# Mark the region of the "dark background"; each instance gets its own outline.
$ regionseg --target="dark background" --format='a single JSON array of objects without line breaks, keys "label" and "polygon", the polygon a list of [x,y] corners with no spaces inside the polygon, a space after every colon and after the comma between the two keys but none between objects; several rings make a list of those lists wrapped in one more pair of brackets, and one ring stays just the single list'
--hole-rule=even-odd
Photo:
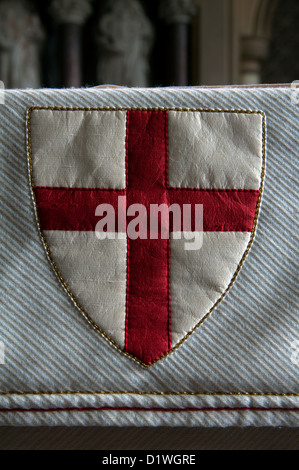
[{"label": "dark background", "polygon": [[[177,22],[170,23],[158,13],[161,0],[139,0],[154,30],[154,42],[149,58],[150,70],[147,86],[189,85],[216,85],[262,83],[282,83],[291,82],[299,78],[299,63],[298,59],[299,41],[298,25],[299,21],[299,0],[194,0],[195,13],[189,16],[188,22],[184,24]],[[76,30],[79,51],[74,50],[76,44],[65,46],[65,32],[70,25],[58,24],[49,11],[51,0],[23,0],[24,4],[38,15],[45,33],[45,37],[41,45],[41,87],[90,86],[100,85],[96,72],[97,61],[101,55],[101,49],[96,45],[95,36],[96,25],[104,10],[106,0],[92,0],[92,12],[83,25]],[[74,76],[68,79],[63,71],[63,65],[72,52],[81,74],[79,83]],[[128,85],[120,80],[119,85]],[[6,88],[12,87],[7,83]]]}]

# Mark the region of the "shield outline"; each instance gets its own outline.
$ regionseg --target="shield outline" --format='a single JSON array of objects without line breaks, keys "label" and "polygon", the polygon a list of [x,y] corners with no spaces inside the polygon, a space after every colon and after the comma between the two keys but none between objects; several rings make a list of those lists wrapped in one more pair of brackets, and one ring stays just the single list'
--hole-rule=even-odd
[{"label": "shield outline", "polygon": [[[228,292],[234,283],[243,265],[253,243],[255,237],[263,192],[266,166],[266,117],[264,112],[260,110],[228,109],[198,108],[158,107],[85,107],[41,106],[32,106],[28,108],[26,115],[26,131],[27,157],[29,181],[30,191],[34,208],[36,222],[38,231],[48,259],[64,290],[68,295],[70,299],[90,325],[115,348],[124,355],[132,359],[143,367],[147,368],[163,359],[179,348],[210,315],[221,302]],[[52,257],[50,248],[44,235],[41,229],[36,199],[34,191],[34,180],[32,160],[31,131],[31,115],[34,110],[71,111],[183,111],[200,112],[223,113],[250,114],[258,114],[262,116],[262,162],[261,167],[259,193],[250,238],[237,267],[227,287],[209,310],[199,321],[183,338],[164,354],[150,363],[145,363],[137,357],[124,350],[98,325],[92,320],[88,314],[80,304],[65,281]]]}]

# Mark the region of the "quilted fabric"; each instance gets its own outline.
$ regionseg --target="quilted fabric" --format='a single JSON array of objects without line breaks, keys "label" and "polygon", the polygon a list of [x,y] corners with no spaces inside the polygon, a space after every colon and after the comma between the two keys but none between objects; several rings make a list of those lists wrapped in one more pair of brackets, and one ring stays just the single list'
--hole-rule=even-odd
[{"label": "quilted fabric", "polygon": [[[265,116],[261,111],[241,110],[216,110],[126,109],[113,110],[100,108],[32,108],[27,113],[28,159],[33,200],[37,222],[47,254],[65,290],[90,324],[129,356],[148,366],[170,353],[181,344],[212,311],[232,285],[245,259],[254,238],[262,195],[265,170]],[[126,245],[108,242],[105,247],[111,258],[111,267],[107,269],[101,242],[106,237],[111,240],[120,236],[127,239]],[[183,258],[179,251],[201,251],[199,258],[194,252]],[[114,261],[119,258],[126,259],[121,267]],[[185,186],[175,184],[183,176]],[[120,178],[121,166],[125,187]],[[125,271],[125,282],[119,282]],[[182,245],[175,240],[183,238]]]},{"label": "quilted fabric", "polygon": [[[1,143],[3,202],[2,223],[3,245],[0,258],[3,262],[1,316],[1,338],[5,347],[5,362],[1,367],[0,387],[1,399],[0,419],[2,424],[51,425],[186,425],[222,426],[235,425],[282,425],[295,426],[298,422],[298,366],[294,344],[297,336],[293,221],[295,204],[295,187],[291,176],[296,166],[296,136],[293,127],[296,120],[296,106],[291,99],[291,91],[288,87],[264,88],[170,89],[70,90],[9,91],[0,110],[2,116]],[[26,114],[31,106],[49,107],[156,108],[259,110],[266,115],[267,165],[263,200],[255,241],[248,257],[230,291],[205,322],[172,354],[146,368],[123,355],[87,324],[63,289],[49,263],[37,229],[27,170]],[[185,266],[178,254],[178,266]],[[184,186],[183,180],[177,185]]]}]

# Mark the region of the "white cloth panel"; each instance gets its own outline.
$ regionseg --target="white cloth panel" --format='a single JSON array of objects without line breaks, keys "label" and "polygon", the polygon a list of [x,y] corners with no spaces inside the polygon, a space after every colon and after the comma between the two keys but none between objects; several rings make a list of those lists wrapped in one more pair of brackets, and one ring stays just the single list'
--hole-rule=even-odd
[{"label": "white cloth panel", "polygon": [[[0,134],[0,187],[2,191],[1,217],[0,284],[0,340],[5,344],[5,364],[0,366],[0,408],[23,408],[20,412],[0,412],[0,425],[105,426],[298,426],[298,366],[295,347],[298,336],[298,303],[295,214],[298,203],[296,180],[298,153],[298,129],[294,124],[298,118],[298,106],[294,100],[295,90],[290,86],[269,87],[132,89],[10,90],[5,90],[5,104],[0,106],[1,121]],[[245,109],[262,110],[266,116],[267,154],[264,192],[255,240],[248,256],[232,288],[206,321],[175,351],[166,358],[145,369],[113,347],[89,325],[65,293],[48,261],[37,229],[33,205],[29,190],[26,148],[26,113],[31,106],[106,107],[138,107]],[[106,407],[121,407],[117,410],[82,411],[82,407]],[[165,408],[165,411],[136,411],[135,407]],[[62,408],[58,411],[28,412],[35,407],[39,409]],[[75,407],[73,412],[62,410]],[[200,409],[184,411],[193,407]]]},{"label": "white cloth panel", "polygon": [[[185,239],[171,239],[171,262],[170,279],[171,301],[171,338],[173,346],[185,336],[209,311],[227,288],[239,264],[250,239],[251,233],[247,232],[204,232],[202,246],[200,250],[189,251],[184,249]],[[186,232],[189,236],[191,232]]]},{"label": "white cloth panel", "polygon": [[169,185],[175,187],[184,187],[230,189],[259,189],[262,158],[262,114],[256,113],[213,112],[169,111],[168,116],[169,164]]},{"label": "white cloth panel", "polygon": [[34,185],[41,186],[47,186],[103,188],[124,188],[126,179],[125,174],[126,111],[83,111],[44,110],[36,109],[31,112],[30,129],[33,164]]},{"label": "white cloth panel", "polygon": [[107,239],[101,240],[97,239],[95,232],[71,231],[57,231],[44,231],[46,239],[51,251],[51,256],[59,271],[65,283],[70,289],[82,308],[92,320],[112,339],[122,347],[124,346],[125,336],[126,270],[126,239]]}]

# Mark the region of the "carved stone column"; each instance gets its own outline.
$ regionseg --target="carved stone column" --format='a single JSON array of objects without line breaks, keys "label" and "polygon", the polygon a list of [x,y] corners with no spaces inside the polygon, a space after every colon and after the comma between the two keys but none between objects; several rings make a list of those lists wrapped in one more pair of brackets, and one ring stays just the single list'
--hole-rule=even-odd
[{"label": "carved stone column", "polygon": [[165,39],[166,43],[166,79],[169,84],[184,86],[189,84],[189,25],[193,16],[196,11],[196,0],[160,0],[160,4],[159,9],[160,17],[166,24],[166,35]]},{"label": "carved stone column", "polygon": [[149,85],[149,56],[153,42],[154,36],[154,32],[150,21],[147,17],[141,4],[138,0],[106,0],[103,4],[103,10],[101,15],[97,22],[95,33],[95,40],[98,46],[97,80],[99,84],[109,84],[131,86],[144,87]]},{"label": "carved stone column", "polygon": [[61,85],[67,87],[80,87],[82,84],[81,47],[81,28],[91,12],[91,0],[52,0],[50,7],[50,12],[59,25],[59,57],[60,67]]}]

